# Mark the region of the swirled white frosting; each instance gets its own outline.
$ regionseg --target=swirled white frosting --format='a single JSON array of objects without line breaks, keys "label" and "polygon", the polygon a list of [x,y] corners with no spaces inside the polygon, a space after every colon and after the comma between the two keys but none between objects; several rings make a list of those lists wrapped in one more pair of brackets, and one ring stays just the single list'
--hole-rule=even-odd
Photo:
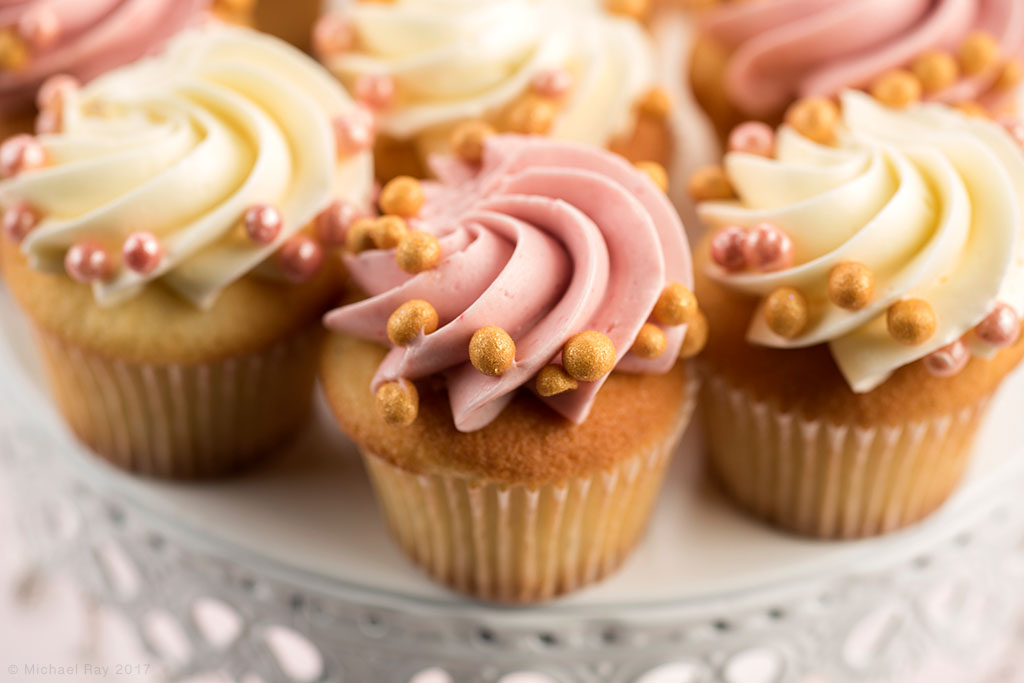
[{"label": "swirled white frosting", "polygon": [[[698,212],[711,227],[752,226],[763,221],[773,222],[791,235],[796,247],[795,266],[779,272],[729,274],[712,266],[712,276],[729,287],[763,297],[780,287],[795,287],[807,296],[813,316],[803,335],[789,341],[772,333],[759,311],[747,333],[750,342],[784,349],[829,343],[838,366],[855,392],[868,392],[881,384],[895,371],[964,336],[986,317],[997,300],[1024,314],[1024,155],[1011,137],[995,122],[966,116],[940,105],[924,105],[901,111],[886,108],[864,94],[848,92],[842,96],[843,122],[836,147],[819,146],[784,126],[778,136],[776,160],[738,153],[726,156],[726,168],[740,200],[702,204]],[[925,345],[907,347],[887,335],[886,310],[893,302],[909,297],[924,299],[935,309],[938,331]],[[834,306],[826,293],[831,268],[850,261],[866,264],[874,272],[877,292],[867,308],[853,312]],[[994,351],[977,343],[974,354],[991,355]]]},{"label": "swirled white frosting", "polygon": [[328,60],[328,67],[350,85],[359,74],[388,75],[396,82],[397,102],[381,115],[380,130],[393,137],[406,140],[434,127],[493,114],[526,92],[534,75],[551,68],[566,68],[574,75],[574,85],[550,134],[559,139],[603,145],[633,126],[632,104],[655,81],[654,47],[638,22],[608,14],[593,0],[397,0],[387,3],[355,3],[346,10],[354,22],[359,48]]},{"label": "swirled white frosting", "polygon": [[[100,305],[113,305],[131,297],[156,278],[200,307],[210,306],[222,289],[254,269],[337,197],[365,203],[372,189],[372,159],[369,153],[338,159],[331,118],[356,106],[331,77],[309,58],[277,39],[246,29],[211,26],[181,34],[163,54],[106,74],[63,102],[62,132],[38,138],[48,154],[48,166],[0,183],[0,206],[24,200],[44,218],[21,246],[35,268],[61,270],[66,250],[80,241],[98,242],[116,256],[128,235],[139,230],[155,234],[165,254],[157,270],[145,276],[118,265],[111,279],[93,284]],[[244,211],[253,204],[271,204],[280,210],[285,225],[270,245],[249,241],[240,227]]]}]

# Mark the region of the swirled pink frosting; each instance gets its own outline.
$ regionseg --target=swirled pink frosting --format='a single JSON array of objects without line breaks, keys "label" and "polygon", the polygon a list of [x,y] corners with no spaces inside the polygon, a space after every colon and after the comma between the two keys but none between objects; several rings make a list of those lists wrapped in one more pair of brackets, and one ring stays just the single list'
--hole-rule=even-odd
[{"label": "swirled pink frosting", "polygon": [[210,5],[210,0],[0,0],[0,30],[17,30],[34,17],[48,15],[56,20],[57,31],[52,40],[42,45],[30,45],[30,60],[24,67],[10,70],[0,69],[0,114],[15,113],[28,107],[42,83],[54,74],[69,74],[85,82],[115,67],[131,62],[160,48],[166,40],[185,27],[199,23]]},{"label": "swirled pink frosting", "polygon": [[[391,312],[410,299],[425,299],[438,310],[440,328],[404,347],[393,347],[376,373],[371,389],[400,378],[415,379],[437,374],[445,376],[456,428],[467,432],[484,427],[498,415],[519,388],[526,386],[546,364],[559,361],[562,346],[575,333],[592,329],[608,335],[617,350],[617,370],[638,373],[665,373],[676,363],[686,332],[685,326],[665,328],[668,350],[654,361],[628,355],[640,329],[647,321],[666,282],[677,282],[692,288],[692,265],[681,221],[662,192],[642,173],[617,156],[601,149],[507,134],[488,141],[481,167],[471,166],[452,158],[434,158],[433,169],[440,181],[424,183],[428,203],[410,227],[437,235],[444,255],[437,268],[411,277],[396,266],[393,250],[373,250],[347,257],[350,274],[370,298],[329,313],[324,320],[329,328],[387,345],[386,324]],[[500,326],[514,338],[517,350],[514,365],[500,377],[484,376],[469,363],[468,344],[475,330],[490,325]],[[577,424],[586,419],[603,379],[543,401]]]},{"label": "swirled pink frosting", "polygon": [[[762,2],[725,3],[708,15],[705,31],[731,52],[726,77],[726,89],[733,102],[747,114],[762,117],[777,113],[798,97],[813,95],[834,95],[846,88],[864,88],[886,70],[907,66],[921,53],[934,49],[955,50],[971,31],[987,31],[997,39],[1006,58],[1024,56],[1024,2],[1013,0],[773,0]],[[998,96],[989,91],[997,74],[987,73],[962,79],[933,98],[944,102],[979,101],[986,103]]]}]

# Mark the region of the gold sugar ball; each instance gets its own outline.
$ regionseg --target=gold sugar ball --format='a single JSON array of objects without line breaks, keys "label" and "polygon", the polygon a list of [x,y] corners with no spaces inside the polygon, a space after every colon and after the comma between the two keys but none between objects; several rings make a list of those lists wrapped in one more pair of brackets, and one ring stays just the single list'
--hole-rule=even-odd
[{"label": "gold sugar ball", "polygon": [[998,62],[1000,55],[1000,48],[997,39],[989,33],[982,31],[975,31],[964,40],[959,49],[959,62],[964,73],[968,75],[976,75],[994,66]]},{"label": "gold sugar ball", "polygon": [[451,147],[455,155],[467,162],[474,163],[481,163],[485,141],[496,133],[493,127],[483,121],[469,121],[458,125],[454,130],[451,137]]},{"label": "gold sugar ball", "polygon": [[649,13],[651,6],[651,0],[606,0],[606,6],[609,12],[618,15],[639,20],[643,20]]},{"label": "gold sugar ball", "polygon": [[397,346],[405,346],[418,338],[421,333],[425,335],[433,333],[437,329],[439,322],[438,314],[431,304],[423,300],[414,299],[406,302],[393,312],[387,322],[386,332],[390,341]]},{"label": "gold sugar ball", "polygon": [[988,112],[983,106],[976,102],[970,101],[964,101],[954,105],[954,108],[961,113],[968,116],[979,118],[988,118]]},{"label": "gold sugar ball", "polygon": [[893,108],[905,108],[919,101],[922,95],[922,85],[915,75],[908,71],[896,69],[883,74],[872,84],[871,93],[880,103]]},{"label": "gold sugar ball", "polygon": [[353,222],[346,235],[346,248],[353,253],[359,253],[376,247],[374,236],[374,232],[376,227],[376,221],[371,218],[360,218]]},{"label": "gold sugar ball", "polygon": [[638,100],[637,107],[640,114],[654,119],[663,120],[667,118],[672,110],[672,102],[671,97],[666,89],[660,87],[656,87],[649,90]]},{"label": "gold sugar ball", "polygon": [[653,317],[664,325],[674,326],[686,324],[694,319],[698,310],[698,303],[694,293],[680,283],[673,282],[668,284],[661,293],[653,310]]},{"label": "gold sugar ball", "polygon": [[667,339],[663,330],[656,325],[649,323],[645,323],[641,328],[631,348],[631,353],[637,356],[648,360],[658,358],[665,352],[667,345]]},{"label": "gold sugar ball", "polygon": [[600,379],[612,371],[616,362],[616,350],[610,339],[605,335],[596,331],[586,331],[577,334],[570,338],[563,347],[562,363],[567,373],[576,380],[590,382]]},{"label": "gold sugar ball", "polygon": [[411,274],[416,274],[436,267],[441,258],[441,247],[438,239],[432,234],[422,231],[409,231],[397,246],[396,253],[396,262],[400,269]]},{"label": "gold sugar ball", "polygon": [[823,144],[829,144],[834,141],[836,129],[840,118],[838,106],[831,100],[825,97],[816,96],[800,99],[787,110],[785,118],[788,124],[803,136],[813,141]]},{"label": "gold sugar ball", "polygon": [[869,304],[874,294],[875,288],[874,274],[868,267],[863,264],[855,262],[847,262],[835,266],[830,273],[828,283],[828,294],[831,301],[837,306],[844,309],[853,311],[860,310]]},{"label": "gold sugar ball", "polygon": [[693,173],[688,182],[688,191],[694,201],[725,200],[735,198],[735,192],[724,168],[718,165],[711,165],[700,169]]},{"label": "gold sugar ball", "polygon": [[536,381],[536,387],[539,394],[543,397],[549,397],[579,388],[578,382],[567,373],[561,366],[555,365],[548,365],[539,372]]},{"label": "gold sugar ball", "polygon": [[530,95],[523,98],[515,104],[508,111],[505,118],[505,125],[508,130],[515,133],[543,135],[547,133],[553,124],[557,111],[556,107],[551,101],[537,96]]},{"label": "gold sugar ball", "polygon": [[26,66],[29,60],[29,50],[23,39],[12,29],[2,29],[0,32],[0,70],[15,70],[20,69]]},{"label": "gold sugar ball", "polygon": [[392,426],[409,426],[417,419],[419,404],[418,392],[414,384],[404,379],[382,384],[376,392],[376,407],[377,413],[384,422]]},{"label": "gold sugar ball", "polygon": [[802,293],[795,289],[788,287],[783,287],[773,292],[766,300],[764,310],[765,319],[770,329],[779,336],[788,339],[796,338],[805,330],[809,320],[809,312],[807,300]]},{"label": "gold sugar ball", "polygon": [[401,218],[397,216],[383,216],[374,221],[372,229],[372,239],[377,249],[389,249],[397,247],[408,233],[408,228],[406,222]]},{"label": "gold sugar ball", "polygon": [[1024,66],[1019,59],[1012,59],[1004,63],[996,80],[994,86],[998,90],[1008,90],[1013,88],[1019,84],[1024,78]]},{"label": "gold sugar ball", "polygon": [[951,87],[959,77],[959,66],[955,58],[948,52],[934,50],[922,54],[912,63],[911,70],[919,81],[925,93],[936,93]]},{"label": "gold sugar ball", "polygon": [[636,162],[635,167],[647,175],[662,192],[668,191],[668,176],[666,170],[661,164],[651,161]]},{"label": "gold sugar ball", "polygon": [[399,176],[388,182],[382,189],[380,194],[379,203],[382,213],[399,216],[405,218],[416,216],[424,204],[424,195],[422,187],[419,181],[409,176]]},{"label": "gold sugar ball", "polygon": [[469,354],[472,365],[483,374],[489,376],[500,376],[510,368],[515,360],[516,348],[514,341],[508,333],[500,327],[491,325],[477,330],[473,335],[469,344]]},{"label": "gold sugar ball", "polygon": [[896,341],[909,346],[915,346],[925,343],[937,332],[937,318],[933,308],[928,302],[920,299],[907,299],[894,304],[887,310],[887,325],[889,333]]},{"label": "gold sugar ball", "polygon": [[703,311],[698,311],[697,315],[694,319],[688,326],[681,350],[680,356],[685,359],[693,358],[703,351],[707,343],[709,335],[709,323]]}]

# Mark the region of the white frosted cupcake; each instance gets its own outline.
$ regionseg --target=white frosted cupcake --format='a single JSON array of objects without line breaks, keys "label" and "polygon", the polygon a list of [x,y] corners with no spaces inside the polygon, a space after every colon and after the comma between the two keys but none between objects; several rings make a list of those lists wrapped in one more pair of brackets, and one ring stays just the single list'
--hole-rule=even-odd
[{"label": "white frosted cupcake", "polygon": [[667,164],[671,138],[665,120],[669,104],[665,93],[656,87],[654,45],[638,21],[606,11],[600,3],[569,0],[508,0],[481,2],[474,0],[401,0],[387,3],[358,2],[337,13],[325,16],[316,28],[315,45],[322,60],[356,96],[377,112],[378,175],[384,180],[400,174],[425,175],[424,159],[428,153],[447,152],[454,129],[462,122],[482,119],[500,131],[549,135],[557,139],[611,147],[635,161],[649,160]]},{"label": "white frosted cupcake", "polygon": [[[53,105],[60,130],[36,137],[18,136],[0,146],[0,199],[5,225],[4,274],[16,299],[34,323],[58,403],[73,430],[100,455],[123,468],[155,475],[194,477],[224,473],[271,449],[305,420],[312,390],[319,315],[338,297],[340,276],[325,249],[335,245],[344,218],[367,208],[372,185],[372,160],[368,153],[338,155],[334,125],[357,107],[333,79],[313,61],[280,41],[252,31],[212,26],[179,35],[164,54],[112,72],[80,89],[69,87]],[[319,217],[328,246],[315,241],[307,228]]]}]

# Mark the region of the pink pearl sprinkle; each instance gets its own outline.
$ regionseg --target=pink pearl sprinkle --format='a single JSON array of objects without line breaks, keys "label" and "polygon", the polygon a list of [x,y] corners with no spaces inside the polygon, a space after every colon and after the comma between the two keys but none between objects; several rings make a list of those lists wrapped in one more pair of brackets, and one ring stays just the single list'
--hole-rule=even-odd
[{"label": "pink pearl sprinkle", "polygon": [[573,78],[570,72],[564,69],[556,69],[544,70],[536,74],[532,80],[531,85],[532,90],[537,94],[543,97],[552,98],[557,98],[562,96],[570,90],[573,84]]},{"label": "pink pearl sprinkle", "polygon": [[387,109],[393,103],[395,95],[395,84],[393,79],[388,75],[366,74],[358,77],[355,83],[355,93],[358,100],[367,106],[377,110]]},{"label": "pink pearl sprinkle", "polygon": [[747,234],[745,230],[737,226],[730,226],[721,231],[712,239],[710,247],[712,261],[729,272],[738,272],[747,269],[747,262],[745,246],[747,239]]},{"label": "pink pearl sprinkle", "polygon": [[284,277],[291,282],[298,284],[308,281],[319,271],[323,264],[324,256],[323,250],[317,242],[305,236],[299,235],[288,239],[278,252],[278,260]]},{"label": "pink pearl sprinkle", "polygon": [[58,110],[50,109],[44,109],[39,112],[35,122],[35,131],[37,135],[53,134],[60,131],[62,124],[62,118]]},{"label": "pink pearl sprinkle", "polygon": [[786,269],[792,266],[794,258],[794,246],[791,238],[776,225],[769,223],[762,223],[755,226],[747,235],[744,245],[744,252],[746,261],[749,267],[765,271],[774,271]]},{"label": "pink pearl sprinkle", "polygon": [[316,23],[313,33],[313,43],[315,52],[321,57],[329,57],[338,55],[347,51],[353,46],[355,38],[355,30],[353,24],[348,18],[337,15],[326,15]]},{"label": "pink pearl sprinkle", "polygon": [[65,268],[69,276],[81,283],[89,283],[107,280],[113,272],[112,264],[108,252],[100,245],[93,242],[83,242],[74,245],[67,252],[65,258]]},{"label": "pink pearl sprinkle", "polygon": [[80,82],[72,76],[62,74],[50,77],[42,84],[36,98],[37,106],[40,110],[62,107],[68,96],[80,88]]},{"label": "pink pearl sprinkle", "polygon": [[353,204],[339,200],[334,202],[323,212],[317,217],[315,226],[317,237],[322,244],[330,248],[336,248],[345,245],[348,230],[352,223],[360,217],[360,212]]},{"label": "pink pearl sprinkle", "polygon": [[16,243],[20,243],[36,226],[40,220],[39,214],[27,204],[22,201],[10,207],[4,212],[2,224],[3,231],[7,238]]},{"label": "pink pearl sprinkle", "polygon": [[996,348],[1002,348],[1012,345],[1019,339],[1021,332],[1021,320],[1017,313],[1009,305],[998,303],[992,311],[975,329],[976,336],[985,343]]},{"label": "pink pearl sprinkle", "polygon": [[931,374],[938,377],[951,377],[960,373],[967,365],[971,357],[970,351],[966,343],[961,339],[932,353],[924,359],[924,365]]},{"label": "pink pearl sprinkle", "polygon": [[773,129],[765,123],[754,121],[750,121],[741,124],[732,130],[728,139],[728,151],[753,154],[770,158],[774,153],[775,141],[775,134]]},{"label": "pink pearl sprinkle", "polygon": [[19,21],[18,30],[23,39],[35,48],[44,48],[53,44],[59,38],[61,31],[60,18],[54,9],[44,5],[40,5],[27,10]]},{"label": "pink pearl sprinkle", "polygon": [[250,206],[244,213],[244,226],[249,239],[258,244],[269,244],[276,239],[282,228],[283,220],[281,215],[277,208],[264,204]]},{"label": "pink pearl sprinkle", "polygon": [[23,172],[40,168],[46,164],[46,154],[44,149],[33,136],[26,134],[21,134],[10,138],[0,145],[0,176],[11,177]]},{"label": "pink pearl sprinkle", "polygon": [[337,142],[337,149],[339,156],[348,156],[368,149],[373,146],[375,135],[375,126],[373,114],[366,107],[358,107],[353,110],[336,118],[334,124]]},{"label": "pink pearl sprinkle", "polygon": [[128,237],[124,244],[122,256],[125,265],[130,269],[140,274],[145,275],[153,272],[159,265],[163,256],[163,250],[157,237],[147,232],[135,232]]}]

